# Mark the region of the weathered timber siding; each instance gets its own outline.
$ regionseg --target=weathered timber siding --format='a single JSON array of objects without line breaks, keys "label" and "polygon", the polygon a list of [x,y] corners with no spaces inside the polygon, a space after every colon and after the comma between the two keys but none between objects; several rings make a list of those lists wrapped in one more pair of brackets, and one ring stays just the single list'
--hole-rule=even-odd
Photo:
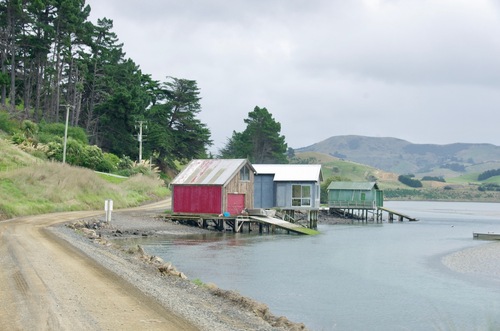
[{"label": "weathered timber siding", "polygon": [[246,181],[240,179],[240,173],[238,172],[227,184],[224,188],[223,201],[222,205],[223,205],[225,211],[227,208],[227,194],[233,193],[234,194],[245,194],[245,208],[251,209],[254,208],[254,176],[253,172],[250,172],[250,180]]}]

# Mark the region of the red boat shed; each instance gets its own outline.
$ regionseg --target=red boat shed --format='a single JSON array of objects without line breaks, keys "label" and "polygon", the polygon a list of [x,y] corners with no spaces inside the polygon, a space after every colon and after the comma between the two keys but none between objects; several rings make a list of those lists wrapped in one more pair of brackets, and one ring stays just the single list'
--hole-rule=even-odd
[{"label": "red boat shed", "polygon": [[244,209],[249,209],[253,208],[254,196],[254,176],[255,170],[248,160],[244,159],[195,159],[190,162],[183,171],[176,176],[170,185],[172,192],[172,211],[176,214],[213,214],[229,216],[235,216],[241,214]]}]

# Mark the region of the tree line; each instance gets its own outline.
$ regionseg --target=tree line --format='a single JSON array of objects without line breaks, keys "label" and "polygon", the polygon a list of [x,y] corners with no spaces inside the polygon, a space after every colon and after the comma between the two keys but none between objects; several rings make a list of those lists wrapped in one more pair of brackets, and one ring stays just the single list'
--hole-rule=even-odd
[{"label": "tree line", "polygon": [[[151,159],[164,171],[175,167],[175,162],[211,156],[206,150],[212,143],[210,129],[196,117],[201,110],[199,89],[195,80],[168,77],[162,82],[153,80],[149,74],[145,74],[133,60],[125,56],[123,45],[113,31],[113,20],[106,18],[98,19],[96,25],[88,20],[91,7],[81,0],[0,0],[0,108],[20,122],[27,120],[37,123],[62,123],[68,113],[69,126],[82,128],[88,136],[88,143],[121,157],[135,158],[138,154],[138,139],[142,139],[144,156]],[[235,132],[220,153],[221,157],[243,157],[259,163],[286,162],[286,143],[280,134],[281,126],[265,108],[256,107],[246,120],[247,129],[240,133]],[[137,123],[145,123],[146,140],[138,136]]]},{"label": "tree line", "polygon": [[69,125],[83,128],[88,135],[89,143],[117,155],[137,156],[138,145],[135,126],[139,120],[149,123],[148,139],[144,143],[145,155],[152,156],[163,169],[173,160],[205,156],[207,147],[211,145],[210,130],[196,116],[201,111],[199,91],[196,81],[171,77],[162,82],[153,80],[150,75],[144,73],[132,59],[126,58],[117,36],[113,31],[113,20],[105,18],[98,19],[96,25],[88,20],[91,9],[83,0],[0,0],[0,107],[19,120],[31,120],[35,122],[55,123],[64,121],[66,112],[69,111]]},{"label": "tree line", "polygon": [[489,170],[485,171],[478,175],[478,180],[481,181],[486,180],[492,177],[496,176],[500,176],[500,169],[491,169],[493,170]]}]

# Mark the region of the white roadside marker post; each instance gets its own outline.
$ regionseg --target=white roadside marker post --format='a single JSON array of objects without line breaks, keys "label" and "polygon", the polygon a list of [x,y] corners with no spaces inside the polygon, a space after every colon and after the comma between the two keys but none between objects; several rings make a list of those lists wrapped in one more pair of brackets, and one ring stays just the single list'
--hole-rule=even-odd
[{"label": "white roadside marker post", "polygon": [[108,199],[106,200],[105,201],[105,210],[106,214],[105,219],[106,217],[106,223],[110,223],[111,221],[111,216],[113,208],[113,200],[109,199]]}]

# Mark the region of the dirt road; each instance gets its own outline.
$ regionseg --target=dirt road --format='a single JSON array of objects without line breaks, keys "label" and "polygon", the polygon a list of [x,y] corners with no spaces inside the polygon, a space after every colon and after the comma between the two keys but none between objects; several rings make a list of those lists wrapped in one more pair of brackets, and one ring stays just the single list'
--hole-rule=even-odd
[{"label": "dirt road", "polygon": [[[173,314],[122,279],[99,265],[75,248],[46,229],[50,225],[75,219],[93,216],[104,212],[67,212],[62,213],[20,218],[0,222],[0,330],[197,330],[189,322]],[[141,208],[154,208],[160,205]]]}]

